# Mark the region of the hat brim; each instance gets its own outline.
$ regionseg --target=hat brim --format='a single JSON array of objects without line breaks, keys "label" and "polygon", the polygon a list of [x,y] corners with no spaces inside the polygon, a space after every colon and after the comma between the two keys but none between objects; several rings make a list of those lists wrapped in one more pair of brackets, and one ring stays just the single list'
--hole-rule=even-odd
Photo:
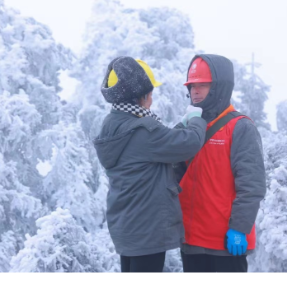
[{"label": "hat brim", "polygon": [[193,83],[210,83],[213,81],[209,79],[205,79],[199,78],[198,79],[194,79],[183,84],[185,86],[186,86]]},{"label": "hat brim", "polygon": [[162,83],[157,81],[156,80],[154,84],[153,82],[153,86],[155,87],[158,87],[162,85]]}]

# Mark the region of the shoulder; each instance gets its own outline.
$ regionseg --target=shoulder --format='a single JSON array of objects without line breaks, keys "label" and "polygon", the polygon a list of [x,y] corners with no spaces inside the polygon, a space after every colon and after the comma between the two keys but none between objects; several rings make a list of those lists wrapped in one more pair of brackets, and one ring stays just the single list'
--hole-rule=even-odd
[{"label": "shoulder", "polygon": [[133,121],[130,126],[131,129],[136,129],[141,127],[144,128],[150,132],[154,131],[156,129],[164,127],[160,122],[151,117],[141,117],[143,118],[139,118]]},{"label": "shoulder", "polygon": [[243,117],[238,120],[237,121],[234,128],[233,135],[245,133],[252,133],[257,134],[258,132],[257,128],[254,123],[251,119],[246,117]]},{"label": "shoulder", "polygon": [[242,118],[237,121],[232,134],[232,141],[234,146],[240,145],[243,149],[243,147],[247,147],[249,145],[253,146],[255,143],[256,147],[258,144],[261,149],[262,144],[261,137],[259,132],[257,128],[251,119],[247,118]]},{"label": "shoulder", "polygon": [[123,111],[112,110],[110,114],[107,115],[104,121],[103,126],[108,126],[112,125],[116,126],[118,131],[122,131],[135,130],[141,128],[143,128],[150,132],[151,132],[156,129],[163,126],[160,122],[151,117],[147,116],[148,117],[138,117],[130,113],[122,112]]}]

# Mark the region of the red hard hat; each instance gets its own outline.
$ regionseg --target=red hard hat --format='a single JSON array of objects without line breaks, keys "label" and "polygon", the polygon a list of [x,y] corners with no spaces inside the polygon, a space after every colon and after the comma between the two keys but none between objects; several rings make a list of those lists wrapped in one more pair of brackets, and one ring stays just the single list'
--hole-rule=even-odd
[{"label": "red hard hat", "polygon": [[192,83],[207,82],[212,82],[212,77],[209,66],[208,65],[203,59],[199,57],[194,60],[189,70],[188,75],[188,79],[186,83],[184,85],[186,86]]}]

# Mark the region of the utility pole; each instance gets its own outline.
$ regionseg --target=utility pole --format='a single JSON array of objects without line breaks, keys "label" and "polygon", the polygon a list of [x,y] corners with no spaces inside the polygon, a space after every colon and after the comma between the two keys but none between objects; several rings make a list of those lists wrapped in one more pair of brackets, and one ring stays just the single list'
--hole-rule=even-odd
[{"label": "utility pole", "polygon": [[251,62],[246,64],[246,66],[249,66],[250,64],[251,70],[251,78],[254,85],[255,83],[255,68],[257,68],[261,66],[260,64],[255,62],[255,55],[253,51],[252,53],[252,58]]},{"label": "utility pole", "polygon": [[255,64],[254,57],[255,59],[254,55],[254,51],[252,54],[252,58],[251,67],[252,79],[254,76],[254,72]]},{"label": "utility pole", "polygon": [[250,65],[251,71],[250,75],[251,77],[251,82],[250,99],[249,97],[250,101],[249,100],[248,105],[249,113],[252,109],[251,108],[253,100],[254,100],[255,86],[256,82],[255,69],[256,68],[260,67],[260,64],[256,63],[255,60],[255,56],[254,52],[252,52],[252,56],[251,63],[247,63],[247,65]]}]

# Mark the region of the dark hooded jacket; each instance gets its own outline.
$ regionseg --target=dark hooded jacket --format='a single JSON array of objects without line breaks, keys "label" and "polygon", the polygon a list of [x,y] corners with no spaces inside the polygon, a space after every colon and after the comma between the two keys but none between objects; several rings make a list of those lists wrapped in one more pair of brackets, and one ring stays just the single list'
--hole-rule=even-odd
[{"label": "dark hooded jacket", "polygon": [[193,65],[192,64],[196,58],[201,57],[208,65],[210,69],[212,76],[212,83],[210,91],[205,100],[199,103],[195,104],[191,102],[194,106],[203,108],[203,114],[202,116],[208,123],[217,118],[223,111],[229,107],[233,89],[234,87],[234,76],[233,65],[231,61],[224,57],[216,55],[202,54],[194,57],[191,62],[189,68]]},{"label": "dark hooded jacket", "polygon": [[[265,171],[263,157],[261,137],[257,129],[251,120],[246,118],[238,120],[233,131],[232,138],[232,142],[230,158],[230,162],[235,181],[236,197],[232,206],[232,211],[229,223],[229,228],[248,234],[249,234],[255,221],[261,200],[264,198],[266,191]],[[199,57],[206,61],[211,70],[212,78],[212,83],[210,91],[205,100],[194,105],[203,109],[202,117],[209,123],[215,119],[230,106],[230,102],[234,85],[234,75],[232,62],[226,58],[218,55],[203,54],[194,56],[191,62],[189,68],[191,67],[194,60]],[[215,250],[184,244],[182,247],[184,253],[191,254],[231,255],[227,251]],[[224,174],[222,179],[224,181]]]},{"label": "dark hooded jacket", "polygon": [[194,118],[190,120],[187,129],[169,129],[151,117],[138,118],[132,114],[113,110],[105,119],[100,134],[95,141],[95,147],[100,161],[106,170],[109,180],[109,191],[107,197],[107,221],[112,240],[118,254],[126,256],[138,256],[162,252],[179,247],[184,239],[184,233],[181,210],[179,202],[178,195],[181,189],[176,181],[171,164],[192,158],[200,149],[205,139],[206,122],[200,118]]}]

